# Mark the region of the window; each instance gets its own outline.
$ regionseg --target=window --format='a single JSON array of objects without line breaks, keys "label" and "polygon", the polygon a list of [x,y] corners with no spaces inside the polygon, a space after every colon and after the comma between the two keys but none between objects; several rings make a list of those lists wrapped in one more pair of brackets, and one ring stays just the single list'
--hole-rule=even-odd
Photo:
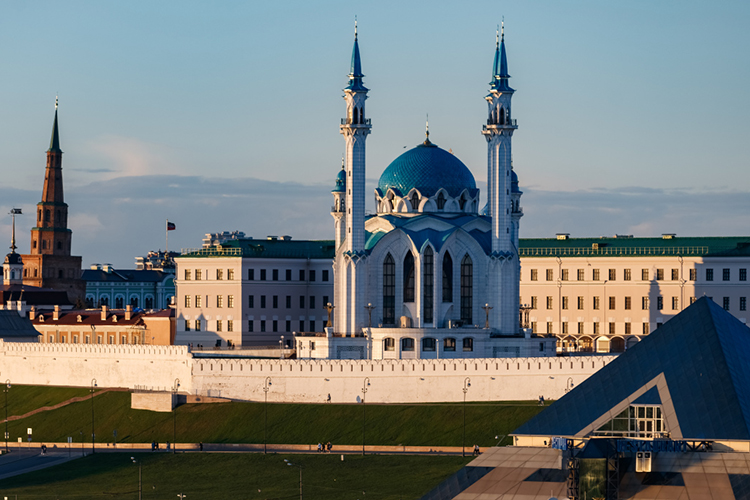
[{"label": "window", "polygon": [[598,269],[593,269],[592,274],[592,279],[595,281],[599,281],[600,279],[600,270]]},{"label": "window", "polygon": [[463,323],[469,325],[473,323],[473,265],[472,260],[467,253],[461,261],[461,289],[460,318]]},{"label": "window", "polygon": [[184,298],[184,307],[186,308],[190,308],[191,306],[191,296],[187,295]]},{"label": "window", "polygon": [[568,303],[569,299],[567,296],[563,296],[562,299],[562,309],[566,310],[569,308],[569,304]]},{"label": "window", "polygon": [[433,323],[434,291],[434,278],[433,261],[434,257],[433,250],[429,246],[424,250],[423,263],[423,273],[422,277],[423,285],[423,314],[425,323]]},{"label": "window", "polygon": [[584,276],[584,269],[578,269],[577,272],[577,280],[580,281],[584,281],[585,277]]},{"label": "window", "polygon": [[227,307],[229,308],[233,308],[234,306],[234,299],[233,295],[228,295],[227,298]]},{"label": "window", "polygon": [[454,352],[456,349],[456,339],[454,338],[445,338],[443,344],[444,342],[444,346],[443,350],[447,352]]},{"label": "window", "polygon": [[663,297],[659,296],[657,298],[657,310],[662,310],[663,308]]},{"label": "window", "polygon": [[407,352],[414,351],[414,339],[412,338],[402,338],[401,341],[401,350]]},{"label": "window", "polygon": [[328,282],[329,280],[329,270],[322,270],[322,281],[324,282]]},{"label": "window", "polygon": [[537,332],[537,323],[536,321],[532,321],[531,323],[531,327],[532,333],[536,334]]},{"label": "window", "polygon": [[260,272],[260,279],[261,281],[265,281],[267,277],[266,273],[266,269],[261,269]]},{"label": "window", "polygon": [[310,296],[309,299],[309,305],[310,309],[315,309],[315,296]]},{"label": "window", "polygon": [[592,298],[593,302],[593,309],[595,310],[599,310],[600,308],[600,297],[596,296]]},{"label": "window", "polygon": [[329,296],[323,296],[323,307],[326,308],[326,306],[330,303],[329,298]]},{"label": "window", "polygon": [[299,281],[305,281],[305,270],[299,270]]},{"label": "window", "polygon": [[418,208],[419,204],[419,198],[418,193],[414,192],[411,197],[410,201],[412,209],[415,210]]},{"label": "window", "polygon": [[305,331],[305,324],[304,320],[300,320],[299,323],[299,331]]},{"label": "window", "polygon": [[723,297],[723,308],[728,311],[730,308],[730,298],[728,297]]},{"label": "window", "polygon": [[248,298],[248,308],[254,308],[254,295],[249,295]]},{"label": "window", "polygon": [[671,280],[675,281],[679,280],[679,269],[672,269],[671,272]]},{"label": "window", "polygon": [[278,307],[278,297],[279,296],[276,295],[272,296],[272,307],[275,309],[279,308]]},{"label": "window", "polygon": [[452,259],[449,253],[447,251],[443,257],[442,272],[442,302],[453,302],[453,288],[452,284],[453,272],[453,266]]},{"label": "window", "polygon": [[412,252],[407,252],[403,262],[403,298],[404,302],[414,302],[415,296],[415,292],[414,287],[415,279],[414,258]]},{"label": "window", "polygon": [[551,334],[553,333],[553,323],[551,322],[547,322],[546,325],[546,333]]},{"label": "window", "polygon": [[254,320],[248,320],[248,332],[253,332],[254,330]]},{"label": "window", "polygon": [[616,334],[616,323],[612,322],[610,322],[609,325],[609,334],[612,335]]},{"label": "window", "polygon": [[395,262],[390,253],[386,257],[383,264],[383,323],[386,325],[395,325]]},{"label": "window", "polygon": [[463,341],[463,351],[465,352],[469,352],[473,351],[473,338],[468,337],[470,338],[464,338]]},{"label": "window", "polygon": [[437,201],[437,206],[438,210],[443,210],[446,202],[446,199],[443,192],[441,191],[438,196]]},{"label": "window", "polygon": [[614,269],[609,269],[608,272],[608,280],[611,281],[615,281],[616,279],[616,270]]},{"label": "window", "polygon": [[216,306],[218,308],[222,308],[223,306],[223,296],[221,295],[217,295]]},{"label": "window", "polygon": [[645,335],[649,334],[650,332],[650,326],[648,322],[644,322],[642,326],[642,334]]},{"label": "window", "polygon": [[190,320],[185,320],[184,325],[184,330],[186,331],[190,331],[191,329],[191,324]]},{"label": "window", "polygon": [[578,330],[578,334],[583,334],[584,332],[584,323],[582,322],[578,322],[577,325]]},{"label": "window", "polygon": [[643,296],[642,299],[642,310],[648,310],[649,308],[649,297],[647,296]]},{"label": "window", "polygon": [[198,282],[199,281],[202,279],[202,270],[198,269],[196,269],[195,272],[195,278]]},{"label": "window", "polygon": [[286,296],[285,305],[287,309],[290,309],[291,307],[291,296],[289,295]]},{"label": "window", "polygon": [[249,281],[253,281],[255,278],[254,279],[255,272],[254,274],[254,269],[248,269],[248,279]]},{"label": "window", "polygon": [[434,352],[436,349],[436,339],[432,338],[424,338],[422,341],[422,351],[427,352]]},{"label": "window", "polygon": [[216,320],[216,330],[217,332],[221,332],[222,330],[222,320]]},{"label": "window", "polygon": [[626,296],[624,302],[624,309],[626,310],[630,310],[632,307],[632,299],[630,296]]},{"label": "window", "polygon": [[266,322],[265,320],[261,320],[260,323],[260,330],[261,332],[265,332],[266,330]]},{"label": "window", "polygon": [[192,276],[192,271],[187,269],[185,270],[184,271],[184,280],[187,281],[191,280]]},{"label": "window", "polygon": [[285,325],[285,330],[286,332],[290,332],[291,330],[291,322],[290,320],[286,320]]},{"label": "window", "polygon": [[640,278],[644,281],[649,281],[650,279],[649,274],[649,270],[647,269],[642,269],[642,278]]},{"label": "window", "polygon": [[632,330],[630,322],[626,322],[625,325],[625,333],[626,335],[630,335]]},{"label": "window", "polygon": [[533,281],[537,281],[538,279],[538,270],[536,269],[531,269],[530,274],[530,280]]},{"label": "window", "polygon": [[630,281],[631,279],[631,269],[624,269],[623,274],[623,279],[626,281]]},{"label": "window", "polygon": [[612,296],[611,295],[608,299],[609,303],[609,309],[612,310],[616,309],[616,298]]},{"label": "window", "polygon": [[742,311],[746,311],[746,296],[745,298],[744,296],[739,298],[739,310]]},{"label": "window", "polygon": [[678,310],[679,308],[679,298],[675,296],[673,296],[672,299],[672,310]]},{"label": "window", "polygon": [[747,270],[746,268],[743,268],[739,269],[739,281],[747,281]]},{"label": "window", "polygon": [[384,350],[387,351],[394,351],[395,349],[395,339],[393,338],[385,338],[384,341]]},{"label": "window", "polygon": [[265,307],[266,309],[266,297],[265,295],[261,295],[260,298],[260,308],[264,309]]},{"label": "window", "polygon": [[292,270],[290,269],[286,269],[285,274],[285,280],[287,281],[291,281],[292,279]]},{"label": "window", "polygon": [[232,332],[233,330],[233,320],[227,320],[227,330],[228,332]]},{"label": "window", "polygon": [[577,309],[581,310],[584,309],[584,297],[582,296],[578,296],[577,299]]},{"label": "window", "polygon": [[272,280],[274,281],[278,281],[279,279],[279,270],[277,269],[273,269],[272,272]]},{"label": "window", "polygon": [[690,269],[689,272],[689,278],[691,281],[695,281],[697,278],[697,270],[695,269]]},{"label": "window", "polygon": [[310,270],[309,273],[309,281],[311,282],[315,282],[316,280],[316,271],[314,270]]},{"label": "window", "polygon": [[725,267],[722,271],[722,280],[725,281],[729,281],[730,279],[730,269],[726,268]]},{"label": "window", "polygon": [[598,322],[594,322],[593,325],[593,334],[598,335],[600,332],[600,323]]},{"label": "window", "polygon": [[273,320],[272,323],[272,331],[274,332],[278,332],[278,320]]},{"label": "window", "polygon": [[195,306],[199,308],[202,307],[202,296],[200,295],[196,295],[195,298]]},{"label": "window", "polygon": [[227,272],[227,279],[230,280],[234,280],[234,269],[228,269]]},{"label": "window", "polygon": [[568,322],[562,322],[562,333],[564,334],[568,334]]},{"label": "window", "polygon": [[531,309],[537,309],[538,304],[538,300],[537,296],[532,296],[531,299]]},{"label": "window", "polygon": [[656,280],[659,281],[664,280],[664,269],[657,269],[656,272]]},{"label": "window", "polygon": [[300,309],[304,309],[305,307],[305,296],[300,296],[299,301],[299,307]]},{"label": "window", "polygon": [[569,275],[569,270],[565,269],[562,269],[561,272],[561,280],[564,281],[568,281]]},{"label": "window", "polygon": [[217,269],[216,272],[216,279],[219,280],[223,280],[223,270],[221,269]]},{"label": "window", "polygon": [[705,270],[705,280],[708,281],[713,281],[713,269],[709,269],[711,268]]},{"label": "window", "polygon": [[195,331],[201,331],[202,326],[202,322],[200,319],[196,319],[198,320],[195,320]]},{"label": "window", "polygon": [[547,269],[546,272],[546,281],[553,281],[553,269]]},{"label": "window", "polygon": [[549,310],[553,309],[553,297],[551,296],[547,296],[546,299],[546,308]]}]

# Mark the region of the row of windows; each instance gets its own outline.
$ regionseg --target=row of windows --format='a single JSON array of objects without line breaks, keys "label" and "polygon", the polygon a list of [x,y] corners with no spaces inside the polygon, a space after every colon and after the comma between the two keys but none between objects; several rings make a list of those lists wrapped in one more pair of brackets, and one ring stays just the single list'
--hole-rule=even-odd
[{"label": "row of windows", "polygon": [[[322,328],[326,322],[324,320],[319,323],[314,320],[304,321],[306,320],[298,320],[298,332],[316,332],[319,324]],[[248,320],[248,331],[251,332],[257,331],[266,333],[268,321],[266,320],[257,320],[258,331],[255,328],[256,324],[256,320]],[[272,332],[279,332],[279,320],[271,320],[270,324]],[[285,327],[284,332],[292,332],[292,320],[285,320],[284,327]],[[307,325],[310,329],[305,329]]]},{"label": "row of windows", "polygon": [[[192,269],[184,269],[184,281],[191,281],[194,275],[196,282],[204,279],[203,270],[199,269],[194,270],[194,274]],[[215,269],[215,279],[220,281],[224,279],[225,273],[225,269]],[[235,279],[234,269],[226,269],[226,279],[231,281]],[[208,271],[206,271],[205,276],[206,280],[210,279]]]},{"label": "row of windows", "polygon": [[[309,296],[307,303],[308,309],[316,309],[316,296]],[[279,296],[275,295],[271,297],[271,307],[275,309],[279,308]],[[267,307],[267,296],[263,295],[259,295],[260,301],[259,305],[262,310]],[[299,296],[299,309],[306,309],[306,296]],[[251,294],[248,298],[248,308],[255,308],[255,296]],[[288,295],[285,298],[285,308],[288,309],[292,308],[292,296]],[[329,296],[323,296],[322,299],[323,308],[326,308],[329,303]]]},{"label": "row of windows", "polygon": [[[632,296],[622,297],[623,310],[632,310]],[[611,296],[607,298],[608,311],[617,309],[617,297]],[[601,302],[600,297],[595,296],[591,298],[591,305],[593,310],[597,310],[601,309]],[[641,310],[650,310],[650,300],[648,296],[643,296],[641,299]],[[570,309],[570,299],[567,295],[561,298],[561,307],[564,311]],[[680,310],[679,297],[673,296],[671,299],[671,310],[675,311]],[[578,296],[576,301],[577,309],[581,310],[585,309],[585,296]],[[664,301],[664,297],[658,296],[656,299],[656,310],[665,310]],[[546,309],[550,310],[554,309],[554,296],[546,296]],[[739,297],[739,311],[746,311],[747,297]],[[538,309],[538,296],[531,296],[530,309]],[[730,309],[730,297],[723,297],[723,306],[726,311]],[[696,301],[696,297],[689,297],[690,305]]]},{"label": "row of windows", "polygon": [[[317,278],[316,270],[309,270],[307,273],[305,269],[298,270],[298,281],[303,281],[315,282]],[[267,269],[259,269],[259,281],[267,281]],[[279,269],[271,269],[271,281],[279,281]],[[329,270],[321,270],[321,281],[325,282],[329,282]],[[285,281],[293,281],[292,276],[292,269],[285,269]],[[252,281],[255,280],[255,269],[248,269],[248,280]]]},{"label": "row of windows", "polygon": [[[437,348],[437,339],[433,338],[423,338],[421,344],[421,348],[422,352],[435,352]],[[400,346],[402,352],[408,352],[415,351],[415,339],[407,337],[401,339]],[[443,341],[443,351],[448,352],[456,352],[456,338],[445,338]],[[383,339],[384,351],[395,351],[396,342],[394,338],[388,338]],[[469,352],[473,351],[473,338],[467,337],[462,339],[462,347],[464,352]]]},{"label": "row of windows", "polygon": [[[120,344],[140,344],[140,335],[135,335],[129,336],[127,335],[121,335]],[[75,344],[79,343],[79,335],[75,334],[70,334],[71,343]],[[107,336],[108,344],[115,344],[116,336],[113,334]],[[91,343],[91,335],[86,335],[82,337],[83,339],[83,343],[87,344]],[[97,335],[95,340],[97,344],[103,344],[103,335]],[[67,339],[67,335],[63,334],[60,337],[59,343],[66,343]],[[49,343],[56,343],[55,339],[55,335],[49,335],[48,340]]]},{"label": "row of windows", "polygon": [[[200,308],[203,307],[203,295],[194,295],[194,303],[196,308]],[[217,295],[215,304],[217,308],[223,308],[225,304],[224,297],[223,295]],[[185,295],[184,298],[184,307],[188,308],[192,307],[193,301],[193,296]],[[234,295],[227,295],[226,306],[228,308],[234,308]],[[208,303],[210,296],[206,295],[206,307],[211,307]]]},{"label": "row of windows", "polygon": [[[603,333],[601,329],[601,322],[588,323],[584,322],[578,322],[573,324],[577,326],[576,334],[592,334],[597,335]],[[609,334],[624,334],[628,335],[633,333],[631,322],[620,323],[610,322],[606,323]],[[555,334],[555,322],[548,322],[542,325],[547,327],[544,333],[551,334]],[[561,334],[567,334],[571,333],[569,327],[569,322],[561,322]],[[650,323],[643,321],[641,334],[646,335],[650,334]],[[531,328],[533,333],[538,333],[538,322],[531,322]],[[621,332],[617,326],[618,324],[625,325]],[[591,325],[591,331],[586,331],[586,324]],[[661,323],[657,323],[657,327],[661,326]]]},{"label": "row of windows", "polygon": [[[42,250],[53,249],[52,240],[48,240],[42,239]],[[63,247],[63,241],[57,241],[57,249],[62,251]],[[33,249],[37,249],[37,241],[33,239],[32,244]],[[67,249],[70,250],[70,241],[68,241]]]},{"label": "row of windows", "polygon": [[[705,281],[714,281],[714,268],[705,268]],[[722,268],[722,281],[731,281],[731,268]],[[617,269],[608,269],[607,277],[607,281],[617,281]],[[561,269],[560,281],[570,281],[570,269]],[[632,280],[632,274],[631,269],[622,269],[622,280],[627,281]],[[677,268],[672,268],[670,275],[672,281],[678,281],[680,278],[680,270]],[[660,281],[665,280],[665,269],[656,269],[655,280]],[[650,269],[641,269],[641,281],[650,281]],[[739,281],[747,281],[747,268],[740,268],[738,275]],[[601,274],[600,269],[592,269],[592,281],[601,281]],[[583,282],[586,278],[584,269],[576,269],[576,279]],[[530,269],[530,281],[539,281],[539,275],[537,269]],[[546,281],[554,281],[554,269],[546,269]],[[689,280],[694,281],[697,279],[697,269],[689,269]]]}]

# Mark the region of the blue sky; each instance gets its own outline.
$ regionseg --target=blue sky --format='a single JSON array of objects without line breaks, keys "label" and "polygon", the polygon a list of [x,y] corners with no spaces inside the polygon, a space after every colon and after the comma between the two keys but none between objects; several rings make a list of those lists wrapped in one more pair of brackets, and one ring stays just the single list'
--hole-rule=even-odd
[{"label": "blue sky", "polygon": [[[514,163],[524,192],[521,237],[551,236],[560,230],[584,237],[627,232],[646,236],[669,232],[694,235],[748,234],[749,216],[750,99],[747,95],[750,4],[738,1],[522,2],[167,2],[36,1],[3,3],[0,19],[0,138],[1,212],[20,205],[30,214],[40,196],[55,94],[59,93],[66,200],[70,207],[74,254],[84,255],[84,265],[102,261],[130,267],[135,256],[164,246],[164,219],[175,220],[179,229],[170,234],[170,248],[197,247],[204,232],[239,229],[250,235],[291,234],[298,238],[332,238],[329,192],[345,145],[337,127],[345,107],[341,98],[350,59],[354,16],[358,16],[365,83],[371,89],[368,107],[374,130],[368,141],[368,177],[372,186],[391,160],[423,139],[425,114],[429,113],[432,140],[445,149],[452,148],[484,189],[486,144],[480,133],[494,49],[495,26],[505,17],[509,66],[519,129],[514,137]],[[31,216],[19,218],[19,249],[28,251]],[[9,234],[9,220],[1,220],[0,234]]]}]

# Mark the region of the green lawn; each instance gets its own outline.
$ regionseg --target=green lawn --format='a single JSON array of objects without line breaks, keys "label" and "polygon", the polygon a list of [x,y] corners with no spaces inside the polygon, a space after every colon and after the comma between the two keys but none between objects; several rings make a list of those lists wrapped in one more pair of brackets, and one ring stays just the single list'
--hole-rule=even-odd
[{"label": "green lawn", "polygon": [[[311,499],[417,499],[466,464],[471,458],[423,456],[346,456],[342,463],[339,455],[279,455],[191,453],[174,455],[141,453],[132,455],[143,462],[143,499],[172,499],[182,492],[189,499],[294,499],[299,497],[299,468],[285,465],[283,458],[303,466],[303,484],[304,498]],[[138,498],[138,466],[132,463],[130,454],[112,453],[86,457],[55,467],[0,481],[0,496],[19,495],[19,499],[43,499]]]},{"label": "green lawn", "polygon": [[[461,446],[463,411],[460,404],[367,405],[367,444],[388,445]],[[306,404],[268,404],[268,442],[282,444],[306,444],[330,441],[335,444],[362,444],[362,405]],[[264,403],[233,403],[184,404],[176,410],[177,442],[262,443],[264,427]],[[97,442],[113,442],[116,429],[118,442],[173,441],[173,414],[130,409],[130,393],[111,392],[93,398]],[[32,427],[34,441],[65,442],[70,435],[78,443],[82,436],[90,443],[92,411],[90,399],[9,423],[10,440],[25,439],[27,427]],[[488,446],[496,444],[495,435],[508,434],[542,409],[534,403],[506,403],[479,403],[466,405],[466,445]]]},{"label": "green lawn", "polygon": [[[8,407],[8,416],[19,416],[41,407],[46,406],[52,406],[74,397],[88,396],[91,390],[84,388],[56,387],[38,386],[17,386],[12,384],[7,397]],[[0,396],[0,405],[3,405],[2,412],[2,418],[4,418],[5,404],[5,393]],[[4,381],[1,389],[5,389]]]}]

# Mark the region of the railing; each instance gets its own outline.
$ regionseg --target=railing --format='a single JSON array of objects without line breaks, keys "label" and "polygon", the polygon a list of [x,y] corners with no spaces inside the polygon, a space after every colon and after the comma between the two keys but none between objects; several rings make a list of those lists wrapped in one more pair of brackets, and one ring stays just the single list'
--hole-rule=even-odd
[{"label": "railing", "polygon": [[345,118],[341,118],[341,125],[352,125],[356,126],[359,125],[363,125],[370,126],[371,124],[371,119],[368,119],[370,118],[364,120],[364,123],[352,123],[349,119]]},{"label": "railing", "polygon": [[[498,127],[508,126],[517,127],[517,120],[515,119],[511,119],[506,121],[506,123],[502,124],[493,122],[492,120],[488,119],[487,122],[487,126],[491,126]],[[487,127],[483,125],[483,129],[485,129],[485,131]]]},{"label": "railing", "polygon": [[666,256],[689,255],[704,255],[708,253],[710,247],[704,246],[660,247],[616,247],[600,246],[599,248],[587,247],[573,247],[569,248],[551,247],[536,247],[520,248],[520,257],[569,256]]},{"label": "railing", "polygon": [[216,247],[211,247],[209,248],[190,248],[181,250],[181,255],[208,256],[242,256],[242,249],[235,247],[230,248]]}]

